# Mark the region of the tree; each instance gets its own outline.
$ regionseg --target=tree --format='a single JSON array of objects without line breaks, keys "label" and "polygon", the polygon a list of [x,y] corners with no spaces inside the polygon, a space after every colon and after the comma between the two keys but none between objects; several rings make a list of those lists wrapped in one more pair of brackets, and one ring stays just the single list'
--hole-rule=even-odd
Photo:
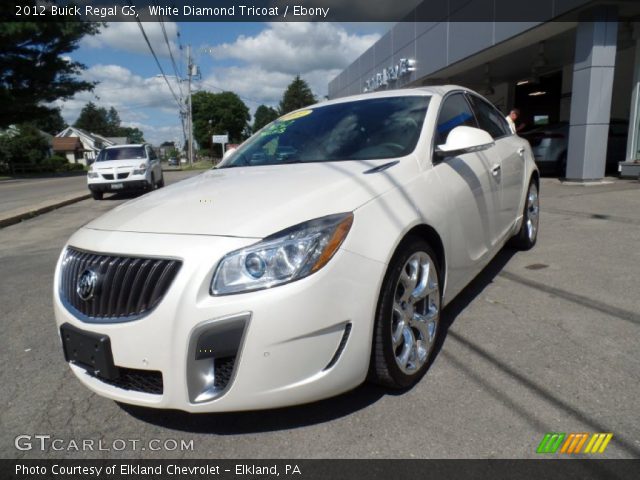
[{"label": "tree", "polygon": [[[79,21],[70,17],[59,17],[60,21],[16,22],[0,22],[0,111],[0,129],[13,124],[19,124],[50,113],[54,109],[44,105],[60,99],[68,99],[78,92],[93,89],[95,83],[79,80],[75,77],[86,68],[83,64],[70,60],[67,55],[78,48],[79,41],[86,35],[95,35],[103,24]],[[3,19],[9,13],[6,9],[15,7],[5,2],[1,8]]]},{"label": "tree", "polygon": [[119,114],[113,106],[108,109],[96,106],[93,102],[89,102],[83,108],[78,118],[74,124],[75,127],[107,137],[127,137],[130,143],[144,143],[143,132],[136,127],[127,127],[121,126]]},{"label": "tree", "polygon": [[194,136],[201,148],[212,148],[211,136],[229,134],[230,143],[238,143],[244,139],[244,132],[250,118],[249,109],[235,93],[231,92],[213,93],[205,91],[200,91],[192,94],[192,108],[194,132]]},{"label": "tree", "polygon": [[118,134],[113,136],[118,136],[127,137],[130,143],[144,143],[145,141],[143,133],[139,128],[135,127],[119,127]]},{"label": "tree", "polygon": [[107,110],[105,108],[96,106],[93,102],[88,102],[82,109],[78,118],[74,124],[74,127],[105,136],[109,136],[110,126]]},{"label": "tree", "polygon": [[12,172],[15,164],[25,164],[36,165],[42,163],[47,158],[49,150],[49,143],[35,126],[28,124],[23,124],[17,127],[17,131],[3,133],[0,137],[0,160],[8,163]]},{"label": "tree", "polygon": [[121,129],[120,125],[121,121],[118,112],[112,105],[106,114],[107,128],[105,135],[110,136],[125,136],[119,134],[119,130]]},{"label": "tree", "polygon": [[280,115],[283,115],[294,110],[313,104],[317,101],[311,91],[307,83],[297,75],[293,81],[289,85],[284,93],[279,105],[279,111]]},{"label": "tree", "polygon": [[43,115],[34,119],[30,123],[41,130],[50,134],[55,135],[65,129],[67,125],[62,116],[59,108],[56,108]]},{"label": "tree", "polygon": [[254,115],[253,132],[256,132],[264,126],[276,119],[279,116],[277,111],[274,108],[263,105],[260,105],[256,110]]}]

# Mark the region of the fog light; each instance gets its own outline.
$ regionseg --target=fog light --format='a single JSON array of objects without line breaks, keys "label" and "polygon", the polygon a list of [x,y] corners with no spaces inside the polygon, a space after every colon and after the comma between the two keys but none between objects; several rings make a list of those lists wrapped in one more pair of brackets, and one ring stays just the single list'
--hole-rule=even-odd
[{"label": "fog light", "polygon": [[245,330],[250,318],[251,313],[243,313],[228,317],[205,322],[197,327],[191,334],[187,364],[187,385],[191,402],[198,403],[211,400],[223,394],[231,382],[241,347]]}]

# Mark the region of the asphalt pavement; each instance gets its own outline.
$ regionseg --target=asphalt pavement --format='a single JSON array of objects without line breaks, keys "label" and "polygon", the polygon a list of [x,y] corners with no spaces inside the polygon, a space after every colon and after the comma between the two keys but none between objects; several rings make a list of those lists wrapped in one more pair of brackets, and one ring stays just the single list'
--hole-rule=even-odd
[{"label": "asphalt pavement", "polygon": [[[541,217],[539,243],[531,252],[502,251],[467,289],[444,310],[444,330],[435,361],[420,383],[408,391],[390,392],[367,384],[339,397],[304,406],[261,412],[189,415],[181,412],[149,410],[122,405],[95,395],[77,381],[63,360],[52,312],[52,285],[55,262],[65,241],[81,225],[127,200],[118,196],[101,201],[85,200],[0,230],[0,303],[2,307],[0,345],[0,432],[0,458],[14,458],[534,458],[536,449],[546,432],[612,432],[614,438],[601,458],[640,458],[640,363],[639,346],[640,182],[617,180],[614,184],[588,187],[562,185],[555,179],[544,179],[541,190]],[[60,450],[16,449],[15,440],[20,435],[38,435],[59,439]],[[152,440],[187,442],[192,448],[152,450],[144,447]],[[78,451],[68,445],[85,440],[101,441],[106,450]],[[117,449],[116,440],[140,440],[136,448]]]}]

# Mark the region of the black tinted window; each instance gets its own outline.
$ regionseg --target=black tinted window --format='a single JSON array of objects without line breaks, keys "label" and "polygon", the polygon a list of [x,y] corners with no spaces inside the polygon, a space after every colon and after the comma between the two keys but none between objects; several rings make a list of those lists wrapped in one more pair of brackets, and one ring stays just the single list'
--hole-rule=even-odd
[{"label": "black tinted window", "polygon": [[473,114],[463,94],[454,94],[446,98],[442,106],[438,119],[436,131],[436,145],[440,145],[446,143],[446,139],[451,130],[459,126],[466,126],[477,127]]},{"label": "black tinted window", "polygon": [[418,141],[430,98],[426,96],[404,96],[400,97],[376,98],[314,107],[285,115],[263,128],[248,140],[236,151],[223,161],[219,168],[305,162],[316,162],[389,158],[405,156],[414,150]]},{"label": "black tinted window", "polygon": [[511,132],[506,120],[498,110],[480,98],[474,95],[469,95],[472,104],[477,117],[480,128],[488,132],[494,139],[509,135]]}]

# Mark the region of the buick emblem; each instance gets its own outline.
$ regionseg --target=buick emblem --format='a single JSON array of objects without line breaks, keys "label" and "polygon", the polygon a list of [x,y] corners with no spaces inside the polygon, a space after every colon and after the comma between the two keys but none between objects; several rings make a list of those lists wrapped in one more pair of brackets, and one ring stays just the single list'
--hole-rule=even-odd
[{"label": "buick emblem", "polygon": [[93,270],[87,269],[80,276],[77,281],[76,290],[79,297],[84,301],[88,301],[93,298],[96,293],[98,284],[98,275]]}]

